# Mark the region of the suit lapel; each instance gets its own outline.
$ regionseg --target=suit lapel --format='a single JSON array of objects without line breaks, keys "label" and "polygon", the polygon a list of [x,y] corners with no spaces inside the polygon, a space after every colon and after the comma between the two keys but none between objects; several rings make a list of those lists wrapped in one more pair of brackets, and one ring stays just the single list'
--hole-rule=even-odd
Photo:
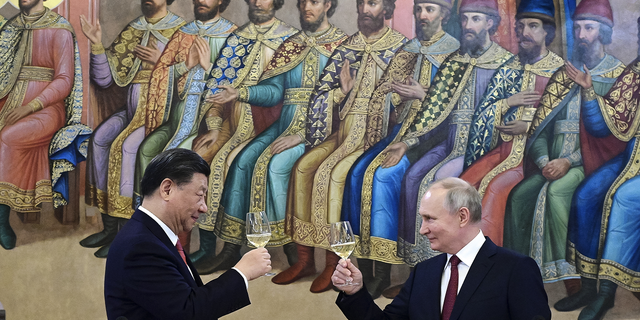
[{"label": "suit lapel", "polygon": [[441,304],[440,306],[441,294],[440,289],[442,276],[447,260],[447,254],[441,254],[433,258],[435,260],[433,266],[427,266],[428,268],[427,278],[425,282],[418,285],[423,285],[434,286],[436,294],[430,294],[424,305],[426,309],[425,314],[430,316],[424,317],[428,319],[441,319]]},{"label": "suit lapel", "polygon": [[[193,277],[187,266],[183,262],[181,257],[178,251],[160,225],[145,213],[137,209],[132,217],[132,219],[138,220],[150,230],[173,254],[177,261],[177,268],[187,281],[192,287],[198,287],[197,281],[202,283],[193,265],[189,264],[189,268],[193,271]],[[191,261],[187,258],[188,264]],[[195,281],[196,276],[199,280]]]},{"label": "suit lapel", "polygon": [[486,236],[486,240],[477,255],[466,277],[458,295],[457,295],[453,310],[451,315],[450,320],[454,320],[458,319],[462,312],[462,311],[488,272],[492,267],[494,263],[490,258],[496,251],[496,245]]}]

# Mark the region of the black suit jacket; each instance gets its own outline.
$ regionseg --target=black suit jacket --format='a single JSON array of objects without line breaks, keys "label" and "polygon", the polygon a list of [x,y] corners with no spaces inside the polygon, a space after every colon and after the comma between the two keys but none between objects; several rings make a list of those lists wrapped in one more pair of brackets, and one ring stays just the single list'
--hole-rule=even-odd
[{"label": "black suit jacket", "polygon": [[[539,268],[533,259],[497,246],[487,237],[485,242],[478,253],[457,296],[450,320],[502,320],[510,319],[527,320],[550,319],[551,315]],[[442,254],[418,264],[413,271],[399,294],[383,311],[373,301],[367,290],[362,290],[351,296],[341,293],[336,302],[348,319],[428,319],[439,320],[441,315],[440,304],[441,277],[447,260],[447,254]]]},{"label": "black suit jacket", "polygon": [[105,281],[105,302],[108,319],[154,319],[215,319],[250,304],[249,297],[243,277],[236,270],[230,270],[204,286],[192,262],[187,259],[192,275],[179,254],[164,231],[153,219],[137,209],[132,217],[117,235],[110,248],[106,264]]}]

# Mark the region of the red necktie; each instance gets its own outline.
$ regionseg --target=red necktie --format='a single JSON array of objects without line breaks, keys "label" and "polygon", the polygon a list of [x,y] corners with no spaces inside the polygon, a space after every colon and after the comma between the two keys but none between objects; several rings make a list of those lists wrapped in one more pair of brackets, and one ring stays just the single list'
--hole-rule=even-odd
[{"label": "red necktie", "polygon": [[455,255],[450,258],[451,268],[451,272],[449,282],[448,284],[442,311],[442,320],[449,320],[452,312],[457,295],[458,285],[458,264],[460,263],[460,259]]},{"label": "red necktie", "polygon": [[184,254],[184,250],[179,239],[178,240],[176,244],[176,247],[181,257],[185,264],[186,265],[188,266],[185,253]]}]

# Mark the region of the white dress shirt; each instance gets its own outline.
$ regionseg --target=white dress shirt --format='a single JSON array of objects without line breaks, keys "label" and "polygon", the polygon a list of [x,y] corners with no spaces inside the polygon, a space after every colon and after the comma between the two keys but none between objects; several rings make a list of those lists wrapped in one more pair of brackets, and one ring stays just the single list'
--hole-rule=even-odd
[{"label": "white dress shirt", "polygon": [[[460,289],[462,286],[470,268],[478,253],[485,241],[486,240],[481,230],[480,230],[477,236],[459,251],[456,255],[461,261],[458,265],[458,287],[457,292],[459,293]],[[441,293],[440,302],[441,312],[443,307],[446,293],[451,274],[451,267],[450,258],[454,255],[450,254],[447,254],[447,261],[441,279]]]},{"label": "white dress shirt", "polygon": [[[138,209],[153,219],[161,227],[168,237],[172,243],[174,247],[175,247],[179,238],[167,225],[156,216],[144,207],[140,206],[139,205]],[[232,269],[236,270],[243,278],[246,286],[248,289],[248,281],[245,275],[241,271],[234,267]],[[188,264],[187,267],[193,278],[193,274]]]}]

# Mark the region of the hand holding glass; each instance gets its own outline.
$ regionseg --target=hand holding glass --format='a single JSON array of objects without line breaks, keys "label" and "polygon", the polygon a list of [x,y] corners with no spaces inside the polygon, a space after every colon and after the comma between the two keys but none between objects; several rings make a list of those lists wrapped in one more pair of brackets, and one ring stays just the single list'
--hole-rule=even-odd
[{"label": "hand holding glass", "polygon": [[[340,257],[345,260],[349,257],[355,248],[356,241],[350,223],[347,221],[341,221],[331,224],[330,235],[329,242],[330,240],[331,249]],[[342,285],[359,285],[358,283],[354,283],[348,280]]]},{"label": "hand holding glass", "polygon": [[[247,213],[246,218],[246,235],[248,242],[257,248],[264,248],[269,241],[271,237],[271,232],[270,225],[267,216],[267,214],[263,211],[259,212],[251,212]],[[265,274],[267,276],[274,276],[275,273],[270,272]]]}]

